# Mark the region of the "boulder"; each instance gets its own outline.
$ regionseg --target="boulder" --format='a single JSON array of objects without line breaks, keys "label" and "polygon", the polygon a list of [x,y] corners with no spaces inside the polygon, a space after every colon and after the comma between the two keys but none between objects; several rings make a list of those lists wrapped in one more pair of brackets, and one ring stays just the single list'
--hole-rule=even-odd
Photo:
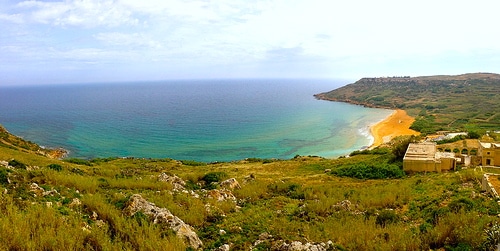
[{"label": "boulder", "polygon": [[175,175],[171,176],[165,173],[161,173],[158,177],[158,181],[171,183],[173,187],[173,190],[179,191],[183,191],[187,189],[185,189],[186,182],[177,176]]},{"label": "boulder", "polygon": [[347,211],[351,211],[351,207],[352,203],[348,200],[344,200],[334,205],[334,209],[335,208],[338,210]]},{"label": "boulder", "polygon": [[224,189],[215,189],[211,190],[208,190],[207,193],[207,197],[215,199],[219,201],[223,201],[228,200],[236,201],[236,198],[230,190]]},{"label": "boulder", "polygon": [[36,183],[32,183],[31,185],[30,183],[30,191],[34,193],[35,196],[43,196],[43,195],[45,192],[45,190]]},{"label": "boulder", "polygon": [[334,250],[335,248],[332,241],[329,241],[325,243],[303,243],[299,241],[292,241],[291,243],[287,243],[283,241],[278,241],[278,243],[272,246],[271,250],[284,251],[319,251]]},{"label": "boulder", "polygon": [[241,189],[241,187],[237,180],[235,178],[231,178],[221,182],[220,185],[221,187],[225,187],[231,189]]},{"label": "boulder", "polygon": [[199,249],[203,246],[201,241],[191,226],[185,223],[179,218],[175,216],[167,209],[158,207],[153,203],[146,201],[142,196],[138,194],[133,194],[130,198],[126,204],[126,206],[123,211],[125,215],[129,216],[133,216],[135,213],[140,212],[152,219],[153,223],[162,225],[167,227],[173,230],[177,235],[185,240],[189,247],[196,249]]},{"label": "boulder", "polygon": [[0,161],[0,166],[3,166],[7,168],[9,165],[8,161],[2,161],[4,160]]},{"label": "boulder", "polygon": [[230,246],[229,244],[225,244],[213,250],[216,251],[228,251],[230,250]]}]

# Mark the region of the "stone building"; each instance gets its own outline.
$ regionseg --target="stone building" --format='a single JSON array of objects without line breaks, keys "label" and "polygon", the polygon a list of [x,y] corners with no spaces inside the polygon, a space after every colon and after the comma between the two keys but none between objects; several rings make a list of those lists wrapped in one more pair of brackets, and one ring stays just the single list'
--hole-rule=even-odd
[{"label": "stone building", "polygon": [[480,142],[480,146],[479,148],[478,155],[482,157],[481,165],[484,166],[500,166],[500,143],[492,143]]},{"label": "stone building", "polygon": [[452,170],[456,169],[456,163],[457,161],[453,153],[443,152],[438,152],[436,146],[436,142],[424,142],[422,143],[410,143],[403,159],[403,170],[406,172],[438,172]]}]

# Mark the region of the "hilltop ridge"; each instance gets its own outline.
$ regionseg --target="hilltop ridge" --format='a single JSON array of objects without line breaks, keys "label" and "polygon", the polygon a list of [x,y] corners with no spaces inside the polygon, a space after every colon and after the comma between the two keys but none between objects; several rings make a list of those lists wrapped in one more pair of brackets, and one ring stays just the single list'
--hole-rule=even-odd
[{"label": "hilltop ridge", "polygon": [[472,74],[410,77],[363,78],[355,82],[331,91],[314,95],[317,99],[351,103],[371,107],[406,110],[410,115],[417,118],[411,128],[425,133],[430,133],[442,130],[459,130],[468,129],[483,130],[496,129],[500,127],[500,80],[500,75],[492,73],[470,73]]}]

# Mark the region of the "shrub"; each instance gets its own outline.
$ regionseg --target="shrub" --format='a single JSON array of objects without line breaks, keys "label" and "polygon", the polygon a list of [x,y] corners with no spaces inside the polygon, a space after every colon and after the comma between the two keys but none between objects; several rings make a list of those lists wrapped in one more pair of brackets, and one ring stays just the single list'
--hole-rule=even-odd
[{"label": "shrub", "polygon": [[489,228],[485,230],[486,238],[486,239],[483,245],[486,251],[487,250],[495,250],[500,244],[500,225],[496,222],[489,227]]},{"label": "shrub", "polygon": [[361,155],[383,155],[388,154],[392,151],[389,148],[385,147],[378,147],[376,148],[371,150],[367,149],[363,150],[356,150],[349,154],[350,156]]},{"label": "shrub", "polygon": [[215,182],[219,182],[221,181],[228,176],[225,172],[210,172],[206,174],[200,179],[206,182],[208,184]]},{"label": "shrub", "polygon": [[9,183],[8,174],[8,170],[4,168],[1,168],[0,171],[0,184],[7,184]]},{"label": "shrub", "polygon": [[180,161],[183,165],[194,166],[205,166],[208,165],[204,162],[201,162],[193,160],[180,160]]},{"label": "shrub", "polygon": [[373,179],[396,178],[400,178],[404,176],[404,171],[400,169],[397,165],[393,164],[381,163],[358,163],[350,165],[341,167],[332,171],[332,173],[338,176],[343,177],[349,177],[361,179]]},{"label": "shrub", "polygon": [[474,208],[474,201],[471,200],[471,199],[463,197],[452,201],[450,203],[448,206],[450,209],[452,211],[456,213],[463,209],[463,210],[468,211]]},{"label": "shrub", "polygon": [[376,219],[376,225],[381,227],[384,228],[385,228],[387,224],[394,223],[398,221],[399,219],[398,215],[392,210],[382,210],[384,211],[380,212]]},{"label": "shrub", "polygon": [[92,163],[89,161],[84,159],[74,158],[68,158],[70,159],[65,159],[64,161],[75,164],[82,165],[92,166]]},{"label": "shrub", "polygon": [[11,166],[15,168],[25,169],[28,167],[23,163],[14,159],[10,161],[9,160],[8,165]]},{"label": "shrub", "polygon": [[63,169],[61,165],[57,164],[51,164],[47,166],[49,167],[47,168],[57,171],[62,171],[62,169]]}]

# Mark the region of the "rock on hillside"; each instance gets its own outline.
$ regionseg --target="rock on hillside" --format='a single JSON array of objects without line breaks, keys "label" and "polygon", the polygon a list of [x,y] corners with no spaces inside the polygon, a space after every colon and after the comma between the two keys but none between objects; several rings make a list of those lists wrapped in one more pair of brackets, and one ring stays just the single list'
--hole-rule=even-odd
[{"label": "rock on hillside", "polygon": [[167,209],[158,207],[153,203],[146,201],[142,196],[138,194],[133,194],[130,198],[126,204],[126,206],[123,211],[127,216],[132,216],[138,212],[141,212],[145,215],[152,219],[155,224],[159,224],[164,225],[169,228],[173,230],[178,236],[184,239],[191,248],[199,249],[203,246],[202,242],[194,231],[192,227],[184,222],[179,218],[175,216]]}]

